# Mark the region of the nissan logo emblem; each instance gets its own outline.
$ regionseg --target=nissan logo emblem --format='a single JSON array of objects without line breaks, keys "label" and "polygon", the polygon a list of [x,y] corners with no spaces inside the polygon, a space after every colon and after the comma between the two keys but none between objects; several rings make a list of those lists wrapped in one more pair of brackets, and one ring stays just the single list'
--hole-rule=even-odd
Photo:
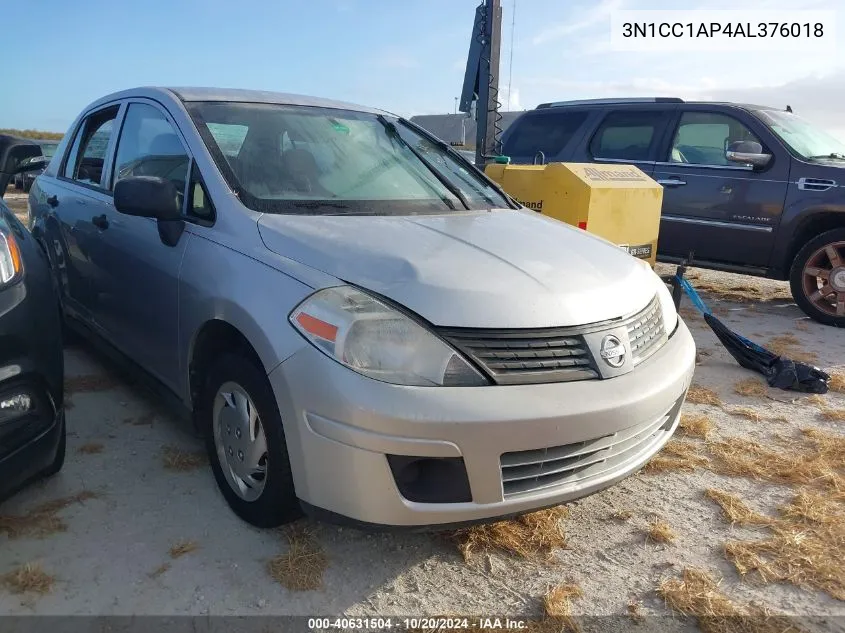
[{"label": "nissan logo emblem", "polygon": [[607,364],[614,368],[619,368],[624,364],[626,352],[624,345],[619,338],[613,335],[607,335],[602,340],[600,348],[600,355]]}]

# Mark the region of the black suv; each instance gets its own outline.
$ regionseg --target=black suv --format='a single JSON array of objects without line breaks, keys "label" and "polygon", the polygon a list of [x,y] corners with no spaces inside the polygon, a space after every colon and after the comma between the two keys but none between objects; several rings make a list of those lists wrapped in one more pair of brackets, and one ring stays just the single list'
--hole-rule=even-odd
[{"label": "black suv", "polygon": [[543,104],[519,117],[503,134],[503,152],[514,163],[565,162],[627,163],[636,165],[665,187],[657,259],[677,263],[692,253],[697,266],[791,281],[791,291],[798,305],[812,318],[830,325],[845,327],[845,145],[788,111],[760,106],[726,103],[688,102],[675,98],[583,100]]}]

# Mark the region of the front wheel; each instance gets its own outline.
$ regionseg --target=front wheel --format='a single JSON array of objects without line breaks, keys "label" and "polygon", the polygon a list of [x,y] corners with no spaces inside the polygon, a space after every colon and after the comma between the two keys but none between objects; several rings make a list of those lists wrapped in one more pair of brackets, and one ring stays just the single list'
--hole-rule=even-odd
[{"label": "front wheel", "polygon": [[790,272],[790,284],[793,297],[800,308],[813,319],[822,323],[838,327],[845,327],[845,228],[837,228],[826,232],[814,238],[804,245],[795,257]]},{"label": "front wheel", "polygon": [[231,508],[240,518],[257,527],[269,528],[293,521],[303,515],[295,493],[292,473],[281,419],[274,395],[264,372],[244,356],[228,354],[218,359],[209,370],[198,404],[199,421],[205,433],[207,452],[218,487]]}]

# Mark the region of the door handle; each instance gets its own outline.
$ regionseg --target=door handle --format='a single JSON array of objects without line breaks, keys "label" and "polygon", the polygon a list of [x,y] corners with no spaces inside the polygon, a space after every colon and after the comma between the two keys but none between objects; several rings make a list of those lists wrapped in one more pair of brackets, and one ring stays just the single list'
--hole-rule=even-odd
[{"label": "door handle", "polygon": [[109,226],[108,220],[105,214],[103,214],[98,216],[94,216],[91,221],[94,226],[102,230],[106,230]]},{"label": "door handle", "polygon": [[670,179],[658,179],[657,183],[665,187],[675,187],[687,185],[686,181],[681,180],[676,178]]},{"label": "door handle", "polygon": [[51,195],[53,196],[48,196],[46,197],[46,201],[48,205],[54,208],[57,207],[59,203],[57,195]]}]

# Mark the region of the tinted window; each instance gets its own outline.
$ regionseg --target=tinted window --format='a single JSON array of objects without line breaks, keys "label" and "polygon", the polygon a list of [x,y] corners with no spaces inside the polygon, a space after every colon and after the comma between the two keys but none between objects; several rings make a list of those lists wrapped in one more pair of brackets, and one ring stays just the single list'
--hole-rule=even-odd
[{"label": "tinted window", "polygon": [[547,159],[558,155],[564,148],[586,119],[587,113],[558,110],[522,116],[514,125],[514,129],[510,133],[503,148],[503,154],[510,156],[534,156],[541,150]]},{"label": "tinted window", "polygon": [[747,140],[759,142],[758,138],[744,125],[733,117],[720,113],[698,112],[684,112],[674,137],[669,162],[708,165],[737,165],[725,158],[725,151],[730,143]]},{"label": "tinted window", "polygon": [[104,186],[105,182],[104,165],[109,144],[114,128],[114,124],[119,108],[115,107],[95,113],[88,117],[80,127],[65,169],[64,175],[85,184],[100,186]]},{"label": "tinted window", "polygon": [[611,112],[604,120],[594,136],[590,145],[590,151],[595,158],[607,158],[629,160],[649,160],[651,147],[657,140],[657,134],[666,116],[665,112],[649,111],[641,111],[623,112]]},{"label": "tinted window", "polygon": [[115,181],[132,176],[154,176],[163,178],[171,181],[181,196],[185,189],[189,159],[177,133],[160,110],[152,106],[134,102],[128,108],[119,139],[115,162]]}]

